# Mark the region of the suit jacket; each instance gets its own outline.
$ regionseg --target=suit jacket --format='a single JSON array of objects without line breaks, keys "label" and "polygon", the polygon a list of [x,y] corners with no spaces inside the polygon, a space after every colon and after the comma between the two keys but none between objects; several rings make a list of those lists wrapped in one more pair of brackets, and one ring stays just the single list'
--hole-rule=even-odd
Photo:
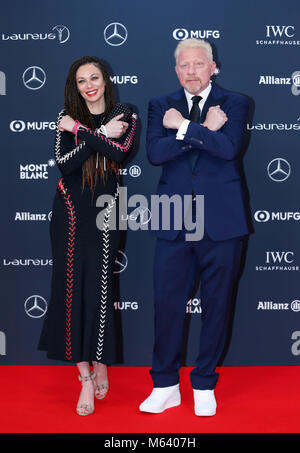
[{"label": "suit jacket", "polygon": [[[213,83],[212,88],[203,108],[200,122],[204,122],[209,106],[219,105],[229,119],[217,133],[199,124],[190,121],[184,140],[176,140],[177,130],[167,129],[163,126],[163,117],[166,111],[173,107],[179,111],[187,119],[189,115],[187,102],[183,88],[171,94],[161,96],[151,100],[149,104],[147,138],[147,155],[151,164],[163,167],[157,190],[157,194],[171,197],[176,194],[180,196],[195,194],[204,195],[204,222],[205,230],[212,240],[220,241],[248,234],[248,228],[246,216],[246,203],[244,191],[241,181],[241,160],[249,107],[249,102],[246,97],[223,89]],[[154,232],[158,237],[172,240],[176,238],[179,233],[171,219],[169,230],[163,230],[160,225],[158,230]],[[195,166],[191,168],[188,154],[193,148],[199,151]],[[182,216],[186,215],[182,210]]]}]

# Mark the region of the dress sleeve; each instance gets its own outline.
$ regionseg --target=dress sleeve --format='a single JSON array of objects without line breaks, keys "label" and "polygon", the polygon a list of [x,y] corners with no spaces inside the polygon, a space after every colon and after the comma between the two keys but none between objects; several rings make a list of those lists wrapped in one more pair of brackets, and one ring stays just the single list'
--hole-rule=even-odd
[{"label": "dress sleeve", "polygon": [[73,133],[65,131],[63,132],[59,131],[58,126],[61,119],[66,113],[63,109],[58,116],[55,140],[55,160],[62,174],[67,175],[77,170],[94,152],[98,152],[110,160],[117,162],[121,162],[126,158],[133,143],[136,129],[136,119],[132,115],[129,126],[125,134],[117,141],[106,138],[99,130],[94,131],[90,129],[84,131],[80,130],[77,136],[83,141],[76,145]]},{"label": "dress sleeve", "polygon": [[91,129],[79,130],[77,136],[82,139],[87,146],[95,152],[98,152],[110,160],[120,163],[124,161],[128,156],[128,152],[132,147],[136,131],[136,119],[134,113],[129,120],[129,125],[125,133],[118,139],[109,139],[97,129],[94,131]]}]

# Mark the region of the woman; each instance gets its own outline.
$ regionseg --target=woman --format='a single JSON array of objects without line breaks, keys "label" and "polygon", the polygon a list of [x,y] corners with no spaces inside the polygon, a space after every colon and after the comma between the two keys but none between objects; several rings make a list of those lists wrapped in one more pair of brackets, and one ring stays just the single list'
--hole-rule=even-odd
[{"label": "woman", "polygon": [[[65,110],[59,113],[57,125],[55,147],[55,158],[63,177],[59,181],[53,207],[50,232],[53,257],[53,269],[50,302],[38,349],[47,350],[47,357],[77,364],[82,385],[76,412],[80,415],[88,415],[94,412],[94,396],[99,399],[104,398],[108,390],[107,364],[117,363],[117,345],[113,303],[113,267],[120,237],[117,229],[111,227],[112,214],[118,203],[118,169],[123,160],[128,156],[133,143],[136,127],[135,116],[129,111],[128,119],[124,120],[124,113],[113,115],[116,110],[112,86],[107,69],[100,59],[92,57],[83,57],[72,64],[65,84]],[[110,202],[103,209],[95,207],[97,198],[103,194],[111,195]],[[100,229],[96,218],[100,211],[104,220]],[[117,114],[123,104],[118,104]],[[89,370],[92,362],[93,373]]]}]

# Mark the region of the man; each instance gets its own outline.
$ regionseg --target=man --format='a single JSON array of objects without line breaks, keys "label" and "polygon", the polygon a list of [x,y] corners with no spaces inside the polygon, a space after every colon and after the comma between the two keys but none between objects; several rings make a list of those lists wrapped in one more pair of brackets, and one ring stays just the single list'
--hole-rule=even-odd
[{"label": "man", "polygon": [[175,52],[176,63],[175,70],[182,88],[173,94],[162,96],[150,101],[147,137],[147,153],[151,164],[163,166],[157,194],[170,196],[177,194],[183,199],[185,195],[192,195],[195,201],[199,195],[204,195],[204,218],[196,211],[193,200],[193,219],[204,223],[204,237],[200,240],[186,240],[186,230],[180,231],[171,224],[170,230],[160,229],[156,232],[157,238],[154,271],[155,320],[155,340],[151,373],[154,386],[152,393],[140,406],[140,411],[156,413],[180,404],[179,376],[180,360],[186,305],[190,297],[196,276],[200,275],[201,287],[202,325],[198,358],[190,377],[193,390],[195,414],[199,416],[213,416],[216,412],[216,402],[214,392],[218,377],[215,370],[223,350],[227,331],[234,285],[239,267],[243,239],[248,233],[239,162],[245,136],[249,103],[246,97],[220,88],[210,80],[216,69],[210,44],[199,39],[188,39],[179,43]]}]

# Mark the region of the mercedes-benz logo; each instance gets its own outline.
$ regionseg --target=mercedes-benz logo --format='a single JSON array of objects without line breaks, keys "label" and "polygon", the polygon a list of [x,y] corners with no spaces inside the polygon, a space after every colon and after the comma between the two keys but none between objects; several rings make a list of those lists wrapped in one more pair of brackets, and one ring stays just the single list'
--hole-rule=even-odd
[{"label": "mercedes-benz logo", "polygon": [[113,272],[114,274],[118,274],[122,272],[126,269],[128,262],[128,260],[126,254],[120,250],[118,250],[118,254],[115,260],[115,269]]},{"label": "mercedes-benz logo", "polygon": [[45,315],[45,314],[47,310],[47,304],[46,300],[42,297],[38,295],[34,295],[27,298],[24,304],[24,308],[27,315],[33,318],[40,318]]},{"label": "mercedes-benz logo", "polygon": [[24,85],[29,89],[34,90],[40,89],[45,83],[46,81],[46,75],[43,69],[37,66],[31,66],[24,71],[23,76],[22,75]]},{"label": "mercedes-benz logo", "polygon": [[58,34],[59,43],[61,44],[66,42],[69,38],[70,36],[70,32],[68,28],[66,26],[62,25],[56,25],[56,26],[52,28],[52,30],[56,30]]},{"label": "mercedes-benz logo", "polygon": [[290,165],[288,161],[282,158],[276,158],[271,161],[268,165],[267,169],[268,173],[268,175],[273,181],[277,182],[281,182],[285,180],[289,177],[291,170],[291,169]]},{"label": "mercedes-benz logo", "polygon": [[104,33],[104,38],[107,43],[112,46],[119,46],[123,44],[126,40],[128,35],[126,27],[124,25],[115,22],[110,24],[105,28]]}]

